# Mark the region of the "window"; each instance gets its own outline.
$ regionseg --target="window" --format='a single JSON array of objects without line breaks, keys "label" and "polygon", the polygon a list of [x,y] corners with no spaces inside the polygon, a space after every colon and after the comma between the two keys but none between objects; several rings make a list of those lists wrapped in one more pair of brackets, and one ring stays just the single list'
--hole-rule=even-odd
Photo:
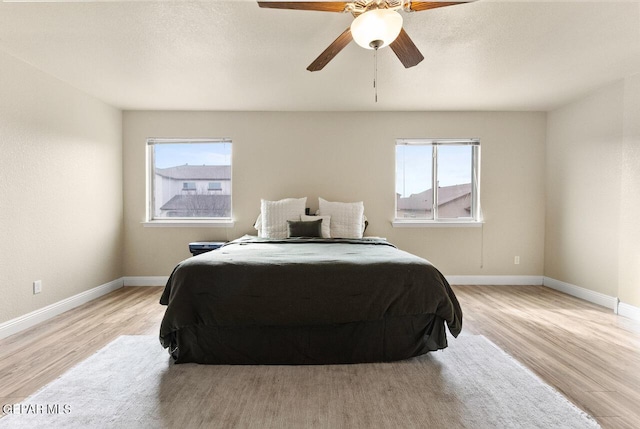
[{"label": "window", "polygon": [[176,220],[191,221],[214,220],[231,220],[231,141],[224,139],[149,139],[147,142],[148,174],[148,221]]},{"label": "window", "polygon": [[208,190],[213,191],[220,191],[222,190],[222,186],[221,182],[209,182],[208,189]]},{"label": "window", "polygon": [[403,223],[420,222],[427,223],[434,222],[480,222],[479,188],[480,144],[477,139],[410,139],[401,139],[396,141],[396,212],[394,225]]},{"label": "window", "polygon": [[196,186],[195,182],[183,182],[183,190],[196,190]]}]

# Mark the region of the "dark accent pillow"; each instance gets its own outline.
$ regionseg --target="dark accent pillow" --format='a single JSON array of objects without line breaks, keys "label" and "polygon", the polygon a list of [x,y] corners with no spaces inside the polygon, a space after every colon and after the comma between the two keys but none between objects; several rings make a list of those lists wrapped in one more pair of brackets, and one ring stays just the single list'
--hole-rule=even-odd
[{"label": "dark accent pillow", "polygon": [[322,237],[321,227],[322,223],[322,219],[319,219],[315,221],[287,221],[288,227],[288,237]]}]

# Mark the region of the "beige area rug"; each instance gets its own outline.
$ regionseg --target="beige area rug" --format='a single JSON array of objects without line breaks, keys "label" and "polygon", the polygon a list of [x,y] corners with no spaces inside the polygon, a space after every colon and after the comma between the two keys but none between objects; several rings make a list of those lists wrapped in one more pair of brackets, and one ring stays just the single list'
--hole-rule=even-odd
[{"label": "beige area rug", "polygon": [[484,337],[468,335],[451,340],[449,349],[396,363],[316,366],[212,366],[191,364],[173,365],[155,336],[126,336],[120,337],[22,403],[2,407],[10,414],[0,419],[0,428],[364,428],[468,428],[472,429],[523,428],[598,428],[595,421]]}]

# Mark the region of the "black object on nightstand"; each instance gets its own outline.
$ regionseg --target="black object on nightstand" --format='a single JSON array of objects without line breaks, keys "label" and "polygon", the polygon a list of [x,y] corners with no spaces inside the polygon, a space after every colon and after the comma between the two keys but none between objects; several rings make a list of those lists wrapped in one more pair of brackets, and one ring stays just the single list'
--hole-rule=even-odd
[{"label": "black object on nightstand", "polygon": [[192,254],[194,256],[214,250],[219,248],[223,246],[226,242],[193,242],[189,244],[189,250]]}]

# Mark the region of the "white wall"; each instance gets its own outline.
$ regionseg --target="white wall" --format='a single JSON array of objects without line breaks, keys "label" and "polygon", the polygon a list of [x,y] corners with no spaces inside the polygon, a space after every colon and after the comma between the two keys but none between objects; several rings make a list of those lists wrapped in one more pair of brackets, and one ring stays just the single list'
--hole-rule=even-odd
[{"label": "white wall", "polygon": [[627,303],[640,308],[640,155],[640,73],[626,79],[624,83],[623,141],[622,147],[621,184],[621,201],[619,227],[619,235],[620,239],[619,248],[619,291],[618,296],[623,303]]},{"label": "white wall", "polygon": [[[544,238],[544,155],[546,123],[545,113],[466,112],[329,112],[124,112],[125,249],[125,276],[167,276],[179,261],[189,256],[187,243],[191,241],[232,239],[247,233],[256,233],[252,226],[259,212],[260,198],[273,199],[308,196],[311,209],[316,210],[318,197],[339,201],[363,200],[370,226],[366,234],[386,237],[401,248],[429,259],[447,275],[542,275]],[[141,224],[145,219],[145,140],[149,137],[227,137],[233,139],[233,209],[236,226],[232,229],[194,228],[146,228]],[[484,228],[391,228],[395,204],[395,138],[480,138],[482,146],[482,205],[486,223]],[[521,265],[513,265],[515,255],[521,256]]]},{"label": "white wall", "polygon": [[[122,277],[123,213],[122,188],[122,146],[121,141],[122,115],[119,111],[0,51],[0,291],[0,323]],[[43,280],[42,294],[32,295],[33,280]]]},{"label": "white wall", "polygon": [[631,305],[640,306],[640,231],[637,220],[640,207],[640,191],[638,127],[640,106],[639,77],[635,76],[612,84],[549,113],[546,156],[546,207],[545,276],[610,296],[617,297]]}]

